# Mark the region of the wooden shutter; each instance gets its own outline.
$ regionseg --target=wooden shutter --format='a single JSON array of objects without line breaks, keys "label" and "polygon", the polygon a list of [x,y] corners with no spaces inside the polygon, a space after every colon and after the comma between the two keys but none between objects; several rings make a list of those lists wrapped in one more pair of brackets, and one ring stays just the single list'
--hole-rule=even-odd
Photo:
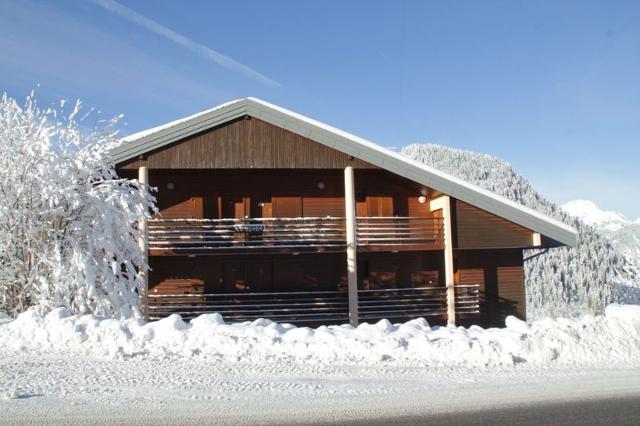
[{"label": "wooden shutter", "polygon": [[303,213],[305,217],[322,217],[326,216],[339,217],[344,217],[345,212],[344,205],[344,199],[341,197],[329,197],[307,196],[303,196]]},{"label": "wooden shutter", "polygon": [[160,217],[167,219],[199,219],[203,218],[203,197],[191,197],[161,209],[160,213]]},{"label": "wooden shutter", "polygon": [[367,196],[366,199],[367,205],[368,215],[373,217],[384,216],[393,216],[393,196]]},{"label": "wooden shutter", "polygon": [[272,199],[272,211],[274,217],[302,217],[302,201],[300,196],[273,196]]}]

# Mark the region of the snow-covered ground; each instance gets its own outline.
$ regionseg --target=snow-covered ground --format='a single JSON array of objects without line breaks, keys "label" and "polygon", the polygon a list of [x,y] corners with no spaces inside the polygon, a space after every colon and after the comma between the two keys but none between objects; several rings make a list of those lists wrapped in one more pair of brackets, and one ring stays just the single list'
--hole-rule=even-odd
[{"label": "snow-covered ground", "polygon": [[133,320],[123,321],[71,315],[61,308],[42,318],[32,310],[15,320],[0,322],[0,421],[55,419],[69,421],[85,421],[151,423],[169,419],[197,423],[205,420],[231,424],[300,422],[322,419],[328,421],[385,416],[421,414],[483,407],[612,395],[640,395],[640,306],[609,305],[604,316],[540,321],[529,324],[510,318],[505,329],[429,327],[422,319],[395,326],[387,322],[353,328],[347,326],[312,329],[292,327],[263,320],[245,324],[225,324],[218,315],[202,316],[188,324],[175,317],[147,324]]},{"label": "snow-covered ground", "polygon": [[231,365],[210,360],[160,359],[105,360],[88,357],[38,354],[29,356],[12,355],[0,357],[0,381],[4,384],[20,383],[15,392],[16,399],[0,399],[0,421],[14,424],[19,420],[42,424],[44,419],[86,424],[111,422],[115,424],[169,424],[171,419],[180,424],[279,424],[318,421],[341,422],[346,420],[413,415],[511,406],[536,402],[574,400],[598,397],[640,395],[640,369],[615,367],[582,369],[561,367],[531,368],[526,366],[490,368],[429,368],[392,365],[378,367],[331,364],[318,365],[299,363],[285,365],[266,360],[262,363],[240,362]]}]

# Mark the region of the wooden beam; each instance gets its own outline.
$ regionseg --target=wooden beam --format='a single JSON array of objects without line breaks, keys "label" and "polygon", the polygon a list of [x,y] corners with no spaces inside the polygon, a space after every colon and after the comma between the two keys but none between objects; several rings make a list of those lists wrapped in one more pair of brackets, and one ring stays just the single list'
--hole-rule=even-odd
[{"label": "wooden beam", "polygon": [[272,247],[254,248],[242,248],[238,249],[226,248],[205,250],[191,249],[176,250],[169,248],[150,248],[148,253],[152,256],[208,256],[231,255],[260,254],[290,254],[292,255],[306,253],[345,253],[345,245],[338,247],[315,247],[285,248]]},{"label": "wooden beam", "polygon": [[444,249],[444,245],[439,243],[437,244],[430,244],[408,245],[397,244],[385,246],[372,244],[365,246],[360,246],[358,249],[359,252],[403,252],[426,251],[435,251]]},{"label": "wooden beam", "polygon": [[[142,316],[147,320],[149,319],[148,300],[148,274],[142,267],[139,272],[142,283],[139,289],[140,304]],[[138,243],[143,255],[143,264],[148,266],[148,232],[147,219],[142,219],[139,224],[140,236]],[[138,170],[138,179],[142,184],[149,185],[148,170],[147,165],[141,165]]]},{"label": "wooden beam", "polygon": [[442,210],[444,233],[444,250],[445,272],[445,280],[447,292],[447,324],[455,326],[456,322],[455,299],[453,247],[452,228],[451,201],[450,197],[445,195],[431,201],[430,206],[431,211]]},{"label": "wooden beam", "polygon": [[538,247],[542,245],[542,238],[540,233],[534,232],[532,235],[532,244],[534,247]]},{"label": "wooden beam", "polygon": [[349,315],[349,321],[351,325],[358,326],[358,295],[357,260],[356,219],[355,190],[354,181],[353,166],[347,166],[344,170],[345,202],[346,236],[346,253],[347,263],[348,285]]}]

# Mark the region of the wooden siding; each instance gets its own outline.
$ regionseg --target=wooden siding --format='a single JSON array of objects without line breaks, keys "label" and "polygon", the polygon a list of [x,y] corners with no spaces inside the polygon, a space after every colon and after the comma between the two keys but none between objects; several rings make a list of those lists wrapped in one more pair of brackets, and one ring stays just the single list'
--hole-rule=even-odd
[{"label": "wooden siding", "polygon": [[457,242],[456,248],[474,249],[481,248],[516,248],[531,247],[533,234],[530,230],[502,218],[460,201],[456,199],[454,216],[456,224],[455,234],[454,238]]},{"label": "wooden siding", "polygon": [[456,265],[456,284],[480,284],[481,308],[482,324],[496,326],[504,326],[504,321],[507,315],[514,315],[522,319],[526,319],[526,306],[522,249],[504,249],[502,250],[456,250],[454,254]]},{"label": "wooden siding", "polygon": [[394,216],[394,198],[390,195],[365,195],[363,200],[357,200],[356,213],[359,216],[379,217],[384,216]]},{"label": "wooden siding", "polygon": [[[376,168],[363,161],[321,144],[310,139],[252,117],[236,120],[150,153],[146,157],[146,164],[149,169],[317,169],[342,169],[348,165],[358,168]],[[118,165],[122,169],[130,169],[139,167],[139,160],[134,160]]]},{"label": "wooden siding", "polygon": [[149,285],[150,293],[155,294],[160,294],[173,293],[178,284],[182,289],[181,293],[189,293],[189,289],[192,288],[191,293],[211,293],[223,291],[221,264],[209,262],[204,258],[170,257],[152,257],[148,258],[151,269],[149,276]]},{"label": "wooden siding", "polygon": [[524,275],[524,270],[522,265],[514,266],[497,266],[498,293],[497,296],[499,306],[505,308],[501,315],[506,316],[515,312],[516,316],[522,318],[526,318],[525,303],[526,305]]},{"label": "wooden siding", "polygon": [[316,196],[304,196],[302,200],[302,209],[304,216],[311,217],[321,217],[325,216],[340,217],[344,217],[345,213],[345,205],[343,197],[335,196],[320,197]]},{"label": "wooden siding", "polygon": [[278,195],[276,196],[272,196],[272,201],[273,217],[299,217],[303,216],[302,203],[302,196],[286,196]]},{"label": "wooden siding", "polygon": [[[341,171],[324,169],[319,171],[296,171],[294,179],[289,171],[276,170],[190,171],[156,170],[150,173],[150,184],[158,189],[155,194],[161,218],[213,218],[254,217],[329,216],[340,217],[344,216],[343,176]],[[395,178],[386,171],[360,171],[356,172],[356,187],[358,191],[357,206],[357,216],[399,216],[430,217],[437,213],[429,212],[428,203],[421,204],[417,201],[421,190],[409,181]]]},{"label": "wooden siding", "polygon": [[358,253],[358,268],[360,287],[366,289],[374,289],[442,286],[444,285],[443,254],[438,252],[410,252],[388,253]]},{"label": "wooden siding", "polygon": [[190,197],[186,199],[167,200],[167,203],[161,208],[163,217],[168,219],[181,218],[190,218],[194,219],[203,218],[203,201],[202,197]]},{"label": "wooden siding", "polygon": [[193,283],[194,291],[214,293],[254,291],[293,291],[316,290],[335,290],[346,282],[346,264],[342,255],[329,253],[320,255],[268,255],[204,257],[150,257],[151,270],[149,286],[152,294],[172,293],[175,289],[175,282]]},{"label": "wooden siding", "polygon": [[[174,293],[179,285],[186,292],[193,292],[278,291],[331,290],[346,288],[346,262],[342,253],[324,253],[322,254],[300,254],[295,256],[282,254],[245,256],[239,255],[186,257],[187,256],[164,257],[154,256],[150,258],[151,271],[149,284],[152,294]],[[403,252],[399,253],[361,253],[359,257],[359,286],[363,289],[402,288],[433,286],[443,286],[442,257],[441,252]]]}]

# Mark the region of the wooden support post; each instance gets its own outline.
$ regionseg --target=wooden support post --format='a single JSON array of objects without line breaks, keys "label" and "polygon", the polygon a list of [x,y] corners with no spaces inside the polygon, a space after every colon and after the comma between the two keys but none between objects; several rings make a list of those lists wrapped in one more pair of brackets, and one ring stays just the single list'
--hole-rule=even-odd
[{"label": "wooden support post", "polygon": [[[142,269],[139,272],[142,283],[139,289],[139,293],[141,312],[145,320],[149,320],[148,297],[148,275],[146,270]],[[140,236],[138,243],[143,255],[143,261],[144,265],[148,265],[148,228],[146,219],[142,219],[139,224]],[[148,173],[148,168],[144,165],[139,167],[138,174],[138,180],[144,184],[149,184]]]},{"label": "wooden support post", "polygon": [[445,272],[445,279],[447,299],[447,324],[455,326],[456,322],[455,297],[454,270],[452,227],[451,206],[451,200],[449,196],[442,196],[431,201],[430,206],[431,211],[438,210],[442,210],[444,233],[444,250]]},{"label": "wooden support post", "polygon": [[357,260],[356,221],[355,196],[355,192],[353,170],[352,166],[347,166],[344,171],[345,193],[346,242],[347,267],[348,281],[348,289],[349,321],[352,326],[358,326],[358,293]]}]

